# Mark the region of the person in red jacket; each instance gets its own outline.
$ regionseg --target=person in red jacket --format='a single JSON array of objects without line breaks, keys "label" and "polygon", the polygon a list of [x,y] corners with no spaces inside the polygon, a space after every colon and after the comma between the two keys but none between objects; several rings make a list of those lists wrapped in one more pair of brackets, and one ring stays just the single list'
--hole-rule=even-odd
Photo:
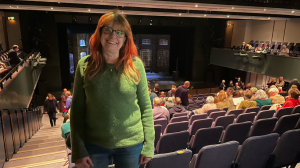
[{"label": "person in red jacket", "polygon": [[293,88],[289,90],[289,99],[287,99],[287,101],[281,106],[283,107],[278,107],[277,110],[281,108],[293,107],[293,108],[298,105],[300,105],[300,101],[298,100],[300,95],[300,91],[298,89],[294,88]]}]

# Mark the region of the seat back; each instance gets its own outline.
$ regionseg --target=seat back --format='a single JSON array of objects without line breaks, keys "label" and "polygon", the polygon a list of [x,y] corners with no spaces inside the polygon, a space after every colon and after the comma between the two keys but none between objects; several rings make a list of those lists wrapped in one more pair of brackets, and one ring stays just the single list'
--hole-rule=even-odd
[{"label": "seat back", "polygon": [[161,125],[154,125],[155,135],[155,139],[154,146],[155,148],[160,138],[161,134]]},{"label": "seat back", "polygon": [[257,114],[260,108],[258,107],[250,107],[252,108],[247,108],[244,113],[250,113],[255,112]]},{"label": "seat back", "polygon": [[163,134],[168,123],[167,119],[160,119],[158,120],[154,120],[154,125],[161,125],[162,126],[161,128],[162,130],[161,131]]},{"label": "seat back", "polygon": [[[0,167],[3,167],[4,164],[6,159],[6,150],[5,143],[4,138],[3,140],[4,134],[2,124],[0,124],[0,138],[1,136],[0,141]],[[0,111],[1,114],[3,112],[1,111]]]},{"label": "seat back", "polygon": [[300,105],[297,105],[297,106],[293,108],[292,113],[293,114],[300,113]]},{"label": "seat back", "polygon": [[[237,151],[239,143],[235,141],[225,143],[216,145],[211,145],[203,147],[199,152],[199,154],[194,156],[191,163],[195,163],[195,164],[194,168],[229,168],[231,165],[233,161]],[[195,160],[197,161],[192,161]]]},{"label": "seat back", "polygon": [[30,140],[33,134],[33,124],[32,115],[32,111],[28,110],[26,111],[27,113],[28,124],[29,136]]},{"label": "seat back", "polygon": [[226,112],[224,111],[220,111],[218,112],[212,112],[209,116],[208,118],[212,118],[213,120],[214,122],[216,118],[221,116],[225,116]]},{"label": "seat back", "polygon": [[170,121],[170,123],[180,122],[184,121],[188,121],[188,117],[187,116],[183,116],[181,117],[173,117]]},{"label": "seat back", "polygon": [[273,131],[274,133],[278,133],[280,136],[285,132],[289,130],[290,130],[294,129],[300,117],[300,114],[292,114],[290,115],[286,115],[281,117],[276,124],[274,129]]},{"label": "seat back", "polygon": [[6,156],[6,160],[10,160],[12,157],[14,152],[14,148],[13,137],[11,126],[11,120],[9,115],[9,111],[6,109],[1,111],[1,114],[3,129],[4,136],[3,136],[5,144]]},{"label": "seat back", "polygon": [[259,136],[268,134],[272,133],[272,130],[273,132],[275,126],[278,119],[274,117],[273,118],[261,119],[256,121],[252,127],[249,133],[249,137],[254,136]]},{"label": "seat back", "polygon": [[26,109],[22,109],[23,122],[24,126],[25,134],[25,141],[27,142],[30,137],[29,128],[28,119],[27,110]]},{"label": "seat back", "polygon": [[187,116],[189,114],[187,112],[184,112],[180,113],[176,113],[172,116],[175,117],[180,117]]},{"label": "seat back", "polygon": [[243,113],[243,109],[238,109],[236,110],[230,110],[227,115],[234,115],[235,117],[235,118],[239,115]]},{"label": "seat back", "polygon": [[234,121],[235,116],[234,115],[231,115],[227,116],[221,116],[216,119],[215,122],[214,126],[222,126],[225,131],[228,125],[233,123]]},{"label": "seat back", "polygon": [[295,127],[295,129],[300,129],[300,119],[299,119]]},{"label": "seat back", "polygon": [[212,125],[213,119],[209,118],[205,119],[202,119],[194,121],[190,127],[192,128],[189,129],[190,135],[194,135],[197,131],[198,129],[205,128],[210,128]]},{"label": "seat back", "polygon": [[279,135],[275,133],[274,133],[266,135],[251,137],[245,140],[243,144],[235,161],[236,167],[247,168],[261,168],[266,167],[266,165],[270,156],[276,145]]},{"label": "seat back", "polygon": [[187,131],[188,129],[188,121],[183,121],[185,122],[180,122],[172,123],[168,124],[165,130],[164,134],[169,133],[171,133],[183,131]]},{"label": "seat back", "polygon": [[207,115],[209,116],[212,112],[218,112],[222,110],[219,109],[211,109],[207,111]]},{"label": "seat back", "polygon": [[289,108],[282,108],[278,110],[277,111],[274,115],[275,118],[276,116],[279,120],[282,116],[291,114],[293,109],[292,107],[287,107]]},{"label": "seat back", "polygon": [[207,118],[207,114],[198,114],[200,115],[195,115],[191,116],[191,117],[189,121],[189,125],[190,125],[196,120],[202,119],[206,119]]},{"label": "seat back", "polygon": [[189,138],[189,133],[186,131],[181,131],[183,132],[179,132],[166,134],[162,136],[157,144],[156,149],[157,154],[164,153],[174,152],[174,151],[186,149],[188,140]]},{"label": "seat back", "polygon": [[253,122],[256,115],[256,113],[254,112],[250,112],[252,113],[244,113],[239,115],[236,120],[236,123],[239,123],[249,121]]},{"label": "seat back", "polygon": [[259,119],[272,118],[275,112],[275,110],[263,110],[259,112],[255,118],[255,121],[259,120]]},{"label": "seat back", "polygon": [[145,166],[145,168],[164,168],[168,167],[175,168],[188,168],[192,155],[192,154],[191,150],[186,149],[184,150],[178,151],[165,154],[156,154]]},{"label": "seat back", "polygon": [[20,147],[23,147],[25,143],[26,139],[25,138],[25,129],[23,121],[23,117],[22,112],[20,109],[15,110],[17,111],[17,115],[18,125],[20,137]]},{"label": "seat back", "polygon": [[239,143],[241,146],[246,139],[247,139],[249,131],[251,127],[252,124],[249,120],[248,122],[238,123],[230,124],[225,131],[224,136],[223,136],[221,141],[222,143],[230,141],[234,141],[232,140],[239,142]]},{"label": "seat back", "polygon": [[225,108],[224,108],[221,110],[227,112],[229,108],[227,107]]},{"label": "seat back", "polygon": [[10,110],[9,111],[11,123],[12,134],[14,145],[14,152],[17,153],[19,151],[20,147],[20,135],[19,131],[18,122],[16,110],[12,109]]},{"label": "seat back", "polygon": [[268,110],[270,109],[271,105],[264,105],[266,106],[262,106],[259,111]]},{"label": "seat back", "polygon": [[286,165],[288,165],[294,162],[297,156],[299,155],[300,151],[300,144],[299,146],[300,138],[300,129],[296,129],[298,130],[290,130],[284,133],[280,138],[273,152],[272,153],[273,158],[272,167],[282,167]]},{"label": "seat back", "polygon": [[201,149],[202,148],[205,146],[214,144],[218,144],[222,133],[223,131],[223,127],[216,127],[212,128],[204,128],[197,130],[197,131],[195,135],[194,140],[192,144],[190,144],[192,149],[193,153],[194,154],[198,153]]}]

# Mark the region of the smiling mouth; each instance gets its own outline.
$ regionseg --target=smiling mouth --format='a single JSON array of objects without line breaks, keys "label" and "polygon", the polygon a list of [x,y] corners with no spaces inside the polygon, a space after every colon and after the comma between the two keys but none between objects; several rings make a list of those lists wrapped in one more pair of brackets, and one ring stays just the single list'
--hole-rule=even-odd
[{"label": "smiling mouth", "polygon": [[108,43],[113,44],[118,44],[116,42],[108,41],[107,40]]}]

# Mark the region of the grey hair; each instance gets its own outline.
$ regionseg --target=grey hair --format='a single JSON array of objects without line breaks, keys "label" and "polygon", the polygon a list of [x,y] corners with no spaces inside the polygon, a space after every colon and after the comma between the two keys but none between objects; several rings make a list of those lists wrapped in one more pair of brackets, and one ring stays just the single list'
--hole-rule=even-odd
[{"label": "grey hair", "polygon": [[214,98],[212,96],[208,96],[206,99],[206,102],[210,104],[213,104],[214,102]]},{"label": "grey hair", "polygon": [[271,88],[278,88],[274,85],[273,85],[271,86],[269,87]]},{"label": "grey hair", "polygon": [[279,91],[276,87],[274,88],[270,88],[268,92],[270,93],[273,92],[277,94],[279,93]]},{"label": "grey hair", "polygon": [[225,82],[225,80],[222,80],[222,82]]},{"label": "grey hair", "polygon": [[296,78],[295,78],[291,81],[297,81],[298,83],[298,79]]},{"label": "grey hair", "polygon": [[264,99],[268,98],[268,97],[265,91],[264,91],[260,89],[261,90],[258,90],[255,94],[256,99]]}]

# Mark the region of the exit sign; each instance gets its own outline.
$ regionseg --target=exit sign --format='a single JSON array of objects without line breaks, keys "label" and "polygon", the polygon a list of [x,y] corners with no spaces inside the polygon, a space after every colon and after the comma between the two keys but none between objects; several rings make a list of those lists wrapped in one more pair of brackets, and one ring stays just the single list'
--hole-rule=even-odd
[{"label": "exit sign", "polygon": [[13,17],[8,17],[9,22],[11,20],[15,20],[15,18]]}]

